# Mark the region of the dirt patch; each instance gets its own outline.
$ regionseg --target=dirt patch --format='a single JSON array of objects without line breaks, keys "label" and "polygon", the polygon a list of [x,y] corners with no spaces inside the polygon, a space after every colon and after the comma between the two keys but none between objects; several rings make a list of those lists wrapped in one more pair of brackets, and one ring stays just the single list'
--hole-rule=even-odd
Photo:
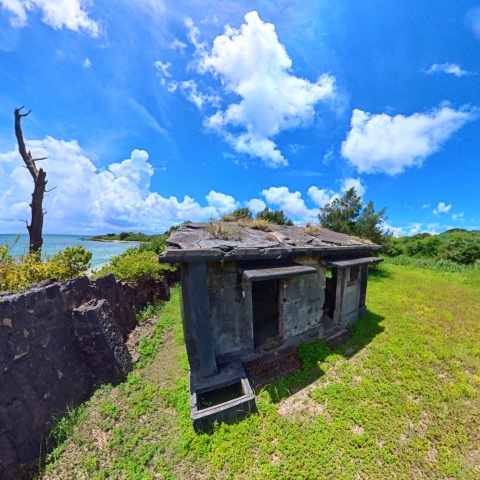
[{"label": "dirt patch", "polygon": [[286,399],[279,403],[277,411],[280,416],[291,416],[296,417],[303,413],[306,413],[314,416],[323,415],[327,416],[327,422],[331,422],[331,417],[328,412],[326,403],[318,403],[311,397],[311,393],[317,389],[317,385],[313,384],[295,393]]},{"label": "dirt patch", "polygon": [[150,337],[155,326],[158,321],[158,317],[153,317],[137,325],[135,329],[131,331],[127,338],[126,345],[129,352],[132,358],[133,362],[137,362],[140,356],[137,348],[141,340],[146,337]]}]

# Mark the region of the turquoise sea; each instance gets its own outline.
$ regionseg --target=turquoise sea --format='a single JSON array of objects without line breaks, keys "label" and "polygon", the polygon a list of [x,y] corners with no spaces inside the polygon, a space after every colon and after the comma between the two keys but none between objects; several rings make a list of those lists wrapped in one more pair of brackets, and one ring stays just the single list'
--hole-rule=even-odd
[{"label": "turquoise sea", "polygon": [[[42,237],[44,241],[42,249],[43,254],[53,255],[58,252],[68,247],[79,246],[83,247],[92,253],[91,265],[91,269],[96,269],[109,262],[110,258],[120,254],[130,247],[137,246],[139,242],[101,242],[90,240],[88,236],[74,235],[46,234]],[[28,253],[28,243],[29,239],[28,235],[21,235],[17,243],[13,246],[12,253],[16,255]],[[17,235],[11,234],[0,234],[0,245],[8,244],[12,246]]]}]

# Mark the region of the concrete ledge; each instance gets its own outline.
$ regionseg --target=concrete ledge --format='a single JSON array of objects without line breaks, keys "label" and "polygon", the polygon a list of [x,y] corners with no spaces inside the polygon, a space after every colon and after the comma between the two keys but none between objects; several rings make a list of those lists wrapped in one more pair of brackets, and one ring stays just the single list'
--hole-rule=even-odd
[{"label": "concrete ledge", "polygon": [[[216,375],[204,380],[195,372],[191,372],[191,385],[190,398],[191,418],[194,430],[198,432],[210,432],[213,428],[214,422],[232,423],[244,418],[249,414],[257,412],[254,393],[244,371],[243,367],[240,361],[227,366]],[[208,407],[208,402],[202,402],[202,398],[212,399],[212,405]],[[221,399],[227,389],[229,398],[225,401]],[[232,390],[238,390],[238,396],[232,396]],[[218,394],[220,401],[216,402],[215,398]]]}]

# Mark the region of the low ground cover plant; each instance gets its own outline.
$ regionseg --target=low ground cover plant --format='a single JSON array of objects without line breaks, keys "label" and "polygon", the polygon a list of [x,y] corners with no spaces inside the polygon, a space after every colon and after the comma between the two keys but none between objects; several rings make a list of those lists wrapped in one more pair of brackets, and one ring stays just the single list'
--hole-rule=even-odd
[{"label": "low ground cover plant", "polygon": [[88,416],[81,420],[59,450],[51,455],[49,464],[41,477],[47,479],[109,479],[200,478],[271,479],[440,478],[476,479],[480,477],[480,340],[479,307],[480,283],[473,281],[468,272],[453,273],[390,264],[371,271],[367,303],[369,312],[352,327],[353,339],[332,351],[322,341],[299,348],[304,367],[293,376],[271,384],[257,392],[258,412],[233,425],[218,424],[212,434],[194,434],[189,417],[188,368],[182,335],[179,291],[158,315],[165,328],[156,335],[157,351],[145,347],[145,363],[140,363],[124,384],[116,387],[105,387],[96,393],[87,406]]}]

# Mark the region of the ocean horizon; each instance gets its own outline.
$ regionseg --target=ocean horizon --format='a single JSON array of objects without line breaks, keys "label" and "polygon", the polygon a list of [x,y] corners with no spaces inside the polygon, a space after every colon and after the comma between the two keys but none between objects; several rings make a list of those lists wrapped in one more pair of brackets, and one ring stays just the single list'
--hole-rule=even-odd
[{"label": "ocean horizon", "polygon": [[[51,256],[68,247],[81,246],[92,253],[91,266],[91,270],[98,269],[109,262],[112,257],[119,255],[124,252],[129,248],[137,246],[140,242],[107,242],[91,240],[91,236],[86,235],[43,234],[43,241],[42,254]],[[14,255],[20,255],[28,253],[29,238],[29,234],[21,234],[16,242],[17,234],[0,234],[0,246],[7,244],[11,247],[11,253]]]}]

